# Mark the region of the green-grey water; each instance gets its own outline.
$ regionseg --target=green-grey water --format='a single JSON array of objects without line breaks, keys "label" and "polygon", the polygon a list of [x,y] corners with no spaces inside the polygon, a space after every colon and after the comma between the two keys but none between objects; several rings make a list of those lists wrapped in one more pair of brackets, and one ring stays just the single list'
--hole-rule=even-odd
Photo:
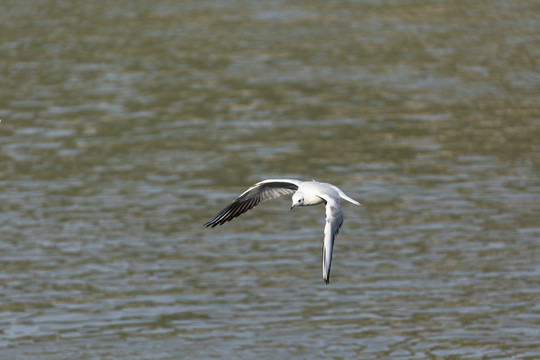
[{"label": "green-grey water", "polygon": [[[531,0],[463,1],[137,1],[27,1],[0,2],[0,359],[318,359],[540,359],[540,2]],[[225,226],[207,230],[202,225],[251,184],[271,176],[332,182],[363,204],[361,208],[343,202],[345,222],[335,245],[330,286],[322,282],[320,259],[324,213],[322,206],[289,210],[290,197],[269,201]]]}]

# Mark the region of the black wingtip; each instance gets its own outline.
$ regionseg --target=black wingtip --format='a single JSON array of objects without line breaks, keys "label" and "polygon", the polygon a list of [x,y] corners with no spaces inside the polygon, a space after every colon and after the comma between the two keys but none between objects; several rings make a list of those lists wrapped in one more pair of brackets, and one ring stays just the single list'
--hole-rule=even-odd
[{"label": "black wingtip", "polygon": [[323,280],[327,286],[329,283],[329,278],[325,278],[327,279],[323,278]]},{"label": "black wingtip", "polygon": [[211,220],[205,223],[204,224],[205,227],[213,227],[217,225],[216,223],[215,223]]}]

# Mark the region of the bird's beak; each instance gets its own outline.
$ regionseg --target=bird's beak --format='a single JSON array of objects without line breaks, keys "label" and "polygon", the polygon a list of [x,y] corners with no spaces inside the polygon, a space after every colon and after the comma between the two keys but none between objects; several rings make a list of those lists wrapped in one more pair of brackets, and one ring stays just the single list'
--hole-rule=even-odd
[{"label": "bird's beak", "polygon": [[294,202],[293,204],[292,204],[290,209],[291,209],[292,211],[295,206]]}]

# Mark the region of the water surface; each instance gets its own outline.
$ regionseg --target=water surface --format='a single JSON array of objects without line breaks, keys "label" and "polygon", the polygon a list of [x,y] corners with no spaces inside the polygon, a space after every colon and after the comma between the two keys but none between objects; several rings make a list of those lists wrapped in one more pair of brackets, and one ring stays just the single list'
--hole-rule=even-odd
[{"label": "water surface", "polygon": [[[34,0],[0,4],[0,294],[0,359],[182,358],[395,359],[538,359],[540,331],[540,265],[538,248],[540,233],[540,9],[536,1],[429,2],[413,1],[306,2],[182,1],[51,2]],[[330,286],[321,280],[320,254],[324,207],[289,210],[289,198],[270,201],[222,227],[206,230],[202,225],[250,185],[269,176],[333,182],[364,206],[344,205],[345,223],[336,244]]]}]

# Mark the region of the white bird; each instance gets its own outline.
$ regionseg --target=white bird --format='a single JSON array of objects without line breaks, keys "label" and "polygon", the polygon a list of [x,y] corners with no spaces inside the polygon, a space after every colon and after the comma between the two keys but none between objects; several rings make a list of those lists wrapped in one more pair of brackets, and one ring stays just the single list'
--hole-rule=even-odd
[{"label": "white bird", "polygon": [[284,195],[293,193],[291,210],[297,206],[307,206],[316,205],[324,202],[326,206],[326,222],[324,230],[324,237],[322,251],[322,257],[323,279],[326,284],[329,284],[330,270],[335,235],[337,235],[343,223],[343,218],[339,197],[359,206],[361,204],[349,197],[337,187],[328,183],[322,183],[315,181],[301,181],[290,179],[269,179],[257,183],[244,192],[230,204],[222,210],[213,218],[204,225],[207,227],[214,227],[225,223],[237,217],[251,209],[263,201]]}]

